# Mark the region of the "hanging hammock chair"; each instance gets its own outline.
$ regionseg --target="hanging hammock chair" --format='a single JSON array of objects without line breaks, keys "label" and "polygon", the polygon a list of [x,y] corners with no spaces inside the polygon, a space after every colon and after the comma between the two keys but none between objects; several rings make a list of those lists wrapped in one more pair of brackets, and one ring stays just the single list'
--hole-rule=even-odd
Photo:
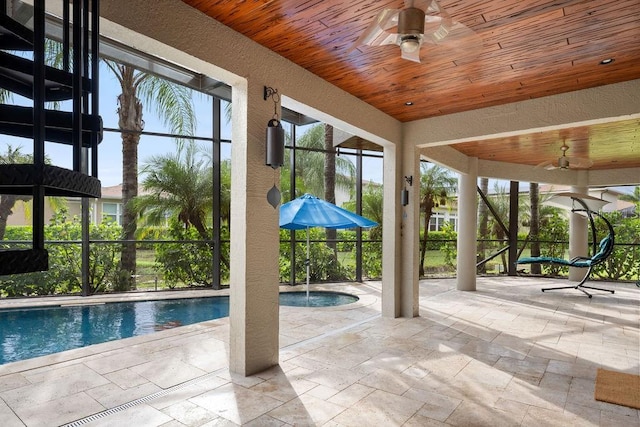
[{"label": "hanging hammock chair", "polygon": [[[615,240],[615,235],[613,227],[609,221],[602,215],[588,208],[586,204],[578,198],[571,198],[580,204],[582,208],[570,210],[573,212],[585,214],[589,220],[592,237],[592,256],[588,257],[580,256],[575,257],[568,260],[554,257],[526,257],[518,260],[516,264],[552,264],[571,267],[584,268],[588,269],[582,280],[576,285],[547,288],[543,288],[542,291],[564,289],[576,289],[581,291],[592,299],[592,295],[584,289],[598,290],[614,294],[614,290],[595,287],[584,285],[590,277],[595,266],[605,261],[613,252]],[[603,220],[608,229],[608,234],[598,243],[596,234],[596,230],[594,216],[597,216]]]}]

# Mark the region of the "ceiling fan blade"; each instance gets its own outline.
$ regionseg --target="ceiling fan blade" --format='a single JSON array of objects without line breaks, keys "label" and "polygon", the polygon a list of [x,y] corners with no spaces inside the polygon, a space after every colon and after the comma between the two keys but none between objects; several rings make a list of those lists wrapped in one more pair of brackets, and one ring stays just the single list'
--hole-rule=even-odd
[{"label": "ceiling fan blade", "polygon": [[441,16],[429,15],[425,15],[425,24],[424,35],[425,39],[432,43],[436,44],[447,38],[451,32],[454,22],[449,18],[444,18]]},{"label": "ceiling fan blade", "polygon": [[553,170],[558,169],[557,163],[554,161],[545,161],[535,166],[536,169],[538,169]]},{"label": "ceiling fan blade", "polygon": [[436,0],[405,0],[405,7],[415,7],[423,10],[427,14],[441,13],[444,12]]},{"label": "ceiling fan blade", "polygon": [[569,164],[570,164],[570,168],[575,169],[587,169],[593,165],[593,161],[591,159],[582,157],[576,157],[568,156]]},{"label": "ceiling fan blade", "polygon": [[396,44],[399,36],[396,31],[389,31],[397,28],[399,11],[398,9],[385,9],[378,13],[378,14],[373,21],[361,35],[347,51],[348,54],[359,46],[363,45],[376,46],[391,44]]}]

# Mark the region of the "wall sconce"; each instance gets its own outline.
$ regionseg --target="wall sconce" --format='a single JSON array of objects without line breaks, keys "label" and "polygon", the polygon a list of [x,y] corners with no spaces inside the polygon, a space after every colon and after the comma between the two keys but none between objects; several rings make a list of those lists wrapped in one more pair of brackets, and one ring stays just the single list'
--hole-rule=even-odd
[{"label": "wall sconce", "polygon": [[278,115],[278,105],[280,101],[280,96],[277,91],[277,90],[270,87],[264,86],[264,95],[263,95],[265,102],[268,98],[272,98],[274,105],[274,116],[268,123],[266,131],[266,155],[265,164],[275,169],[284,165],[284,143],[285,137],[284,130],[280,122]]},{"label": "wall sconce", "polygon": [[[401,202],[402,206],[407,206],[409,203],[409,192],[406,187],[406,183],[405,186],[401,193]],[[413,178],[412,176],[405,176],[404,178],[405,182],[409,184],[409,186],[412,186]]]}]

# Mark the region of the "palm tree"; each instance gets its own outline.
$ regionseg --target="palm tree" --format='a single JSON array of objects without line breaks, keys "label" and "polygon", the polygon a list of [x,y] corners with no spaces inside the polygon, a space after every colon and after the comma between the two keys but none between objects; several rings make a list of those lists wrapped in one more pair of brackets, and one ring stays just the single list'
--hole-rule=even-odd
[{"label": "palm tree", "polygon": [[[302,183],[305,191],[319,197],[325,196],[325,166],[326,158],[324,150],[325,148],[325,128],[323,124],[317,124],[312,127],[302,136],[296,142],[296,147],[306,149],[304,150],[299,150],[296,155],[296,176],[302,177]],[[349,191],[353,188],[354,184],[355,167],[351,161],[344,157],[335,157],[335,187]]]},{"label": "palm tree", "polygon": [[[325,152],[324,161],[324,199],[329,202],[335,204],[336,202],[335,191],[336,169],[336,159],[335,150],[333,146],[333,126],[326,124],[324,126],[324,148]],[[337,245],[336,241],[337,237],[337,230],[328,228],[324,231],[326,232],[327,245],[333,250],[334,256],[337,260]]]},{"label": "palm tree", "polygon": [[[363,186],[362,193],[362,216],[378,223],[378,226],[369,229],[368,231],[370,240],[379,240],[382,236],[383,212],[383,188],[381,185],[369,183],[368,185]],[[344,208],[353,212],[356,212],[356,203],[354,199],[344,204]]]},{"label": "palm tree", "polygon": [[[13,212],[13,208],[18,201],[27,202],[32,196],[27,196],[4,194],[0,194],[0,240],[4,239],[8,218]],[[10,164],[33,163],[33,156],[31,155],[21,153],[21,147],[13,148],[11,145],[7,145],[7,149],[5,153],[0,155],[0,164]],[[2,93],[0,90],[0,98],[2,98]]]},{"label": "palm tree", "polygon": [[[185,144],[178,144],[175,154],[165,154],[151,157],[144,166],[142,188],[146,194],[138,196],[131,203],[132,209],[140,218],[145,226],[165,226],[168,216],[174,216],[185,228],[194,227],[201,239],[211,247],[210,219],[213,206],[212,158],[194,142],[190,141]],[[221,172],[223,190],[221,200],[221,218],[229,223],[229,192],[224,189],[230,182],[230,166],[227,160]],[[222,253],[222,261],[228,266],[228,257]]]},{"label": "palm tree", "polygon": [[105,60],[106,64],[119,81],[122,92],[118,97],[118,127],[121,132],[123,167],[122,193],[123,213],[122,217],[123,237],[124,241],[121,256],[121,265],[122,277],[126,289],[135,288],[136,260],[136,252],[135,235],[137,227],[137,216],[130,203],[138,194],[138,146],[144,126],[143,113],[143,101],[148,105],[154,105],[157,114],[170,129],[172,133],[184,135],[193,135],[196,124],[196,118],[192,100],[192,91],[184,86],[178,85],[127,65]]},{"label": "palm tree", "polygon": [[145,165],[143,171],[144,178],[142,187],[146,194],[136,197],[131,204],[136,215],[140,215],[142,221],[148,225],[164,225],[168,215],[176,216],[185,227],[193,226],[197,231],[201,239],[207,240],[211,239],[206,225],[208,216],[212,209],[213,198],[212,165],[206,158],[198,155],[199,149],[195,143],[190,142],[182,147],[178,147],[175,154],[165,154],[151,157]]},{"label": "palm tree", "polygon": [[419,275],[424,276],[424,263],[428,238],[429,224],[434,208],[446,204],[447,200],[455,193],[457,186],[457,179],[450,174],[449,170],[438,165],[423,163],[421,165],[420,190],[421,199],[420,207],[423,217],[423,228],[424,232],[420,246],[420,254]]}]

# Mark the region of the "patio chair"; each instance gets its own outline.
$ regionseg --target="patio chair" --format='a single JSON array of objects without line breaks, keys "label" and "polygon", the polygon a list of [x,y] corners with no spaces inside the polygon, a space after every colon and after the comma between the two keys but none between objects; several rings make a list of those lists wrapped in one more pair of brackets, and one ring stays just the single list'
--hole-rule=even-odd
[{"label": "patio chair", "polygon": [[[518,260],[516,264],[552,264],[571,267],[586,268],[588,269],[582,280],[576,285],[565,286],[546,288],[542,288],[542,291],[564,289],[576,289],[581,291],[592,299],[592,295],[584,289],[590,289],[613,293],[616,291],[612,290],[584,285],[590,277],[594,267],[603,262],[612,254],[614,247],[615,239],[615,235],[613,227],[609,221],[603,216],[596,212],[586,209],[574,209],[573,212],[585,212],[589,219],[592,232],[593,244],[593,255],[590,257],[578,256],[568,260],[554,257],[526,257]],[[597,245],[595,225],[593,215],[596,215],[602,219],[610,232]]]}]

